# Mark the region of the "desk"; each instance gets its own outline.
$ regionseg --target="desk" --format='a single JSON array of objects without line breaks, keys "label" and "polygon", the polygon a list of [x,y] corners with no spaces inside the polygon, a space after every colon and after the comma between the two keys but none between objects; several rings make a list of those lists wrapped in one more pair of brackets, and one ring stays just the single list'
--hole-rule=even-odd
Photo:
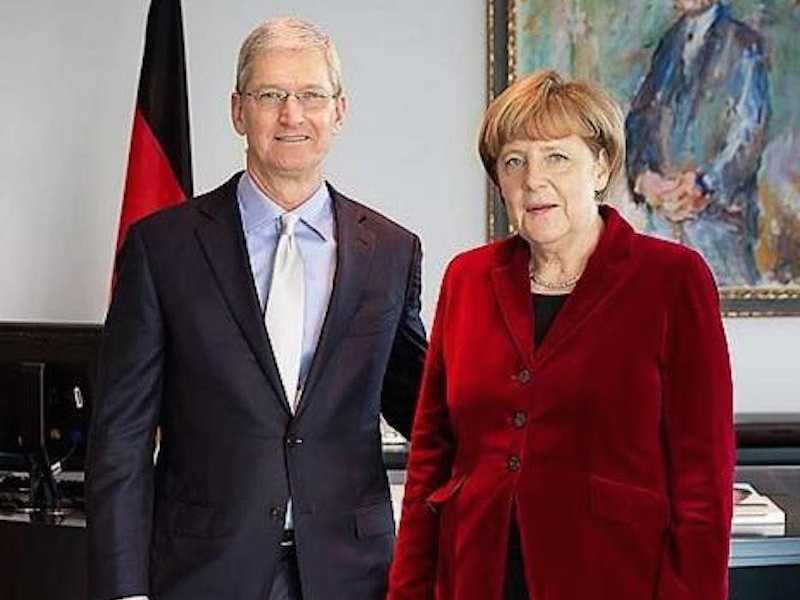
[{"label": "desk", "polygon": [[763,537],[751,536],[735,536],[732,540],[730,564],[730,600],[784,600],[800,598],[800,466],[741,466],[736,468],[736,480],[752,483],[758,491],[771,497],[786,513],[786,529],[784,535]]},{"label": "desk", "polygon": [[0,515],[0,599],[5,600],[87,600],[86,545],[85,527],[64,527],[25,522],[21,520],[8,520],[6,515]]},{"label": "desk", "polygon": [[[25,516],[0,513],[0,599],[5,600],[86,600],[86,550],[85,521],[81,515],[71,515],[58,526],[32,522]],[[786,534],[776,537],[734,537],[731,544],[730,573],[730,600],[786,600],[800,598],[800,466],[784,467],[763,467],[748,466],[737,468],[737,481],[749,481],[760,491],[770,496],[787,514]],[[404,478],[404,471],[389,471],[396,517],[399,521]]]}]

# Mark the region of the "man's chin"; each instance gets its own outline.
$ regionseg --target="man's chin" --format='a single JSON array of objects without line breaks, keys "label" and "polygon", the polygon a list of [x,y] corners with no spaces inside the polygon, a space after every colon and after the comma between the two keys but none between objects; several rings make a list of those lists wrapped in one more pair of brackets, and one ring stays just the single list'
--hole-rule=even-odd
[{"label": "man's chin", "polygon": [[298,181],[308,181],[317,179],[322,175],[318,163],[306,164],[289,164],[280,166],[276,169],[274,174],[285,179],[290,179]]},{"label": "man's chin", "polygon": [[270,177],[277,177],[295,179],[303,179],[318,176],[320,169],[321,162],[312,158],[307,156],[301,157],[284,156],[277,159],[273,156],[270,161],[265,161],[258,167],[260,172]]}]

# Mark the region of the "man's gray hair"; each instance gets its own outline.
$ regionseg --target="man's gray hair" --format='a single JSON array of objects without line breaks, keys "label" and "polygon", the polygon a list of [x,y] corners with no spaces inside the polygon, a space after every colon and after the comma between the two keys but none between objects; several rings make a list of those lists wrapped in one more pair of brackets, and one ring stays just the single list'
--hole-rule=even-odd
[{"label": "man's gray hair", "polygon": [[243,93],[247,84],[253,60],[259,55],[272,50],[292,50],[319,49],[325,57],[334,94],[339,96],[343,90],[340,60],[333,39],[314,24],[294,17],[282,17],[268,20],[251,32],[241,46],[238,59],[236,77],[236,92]]}]

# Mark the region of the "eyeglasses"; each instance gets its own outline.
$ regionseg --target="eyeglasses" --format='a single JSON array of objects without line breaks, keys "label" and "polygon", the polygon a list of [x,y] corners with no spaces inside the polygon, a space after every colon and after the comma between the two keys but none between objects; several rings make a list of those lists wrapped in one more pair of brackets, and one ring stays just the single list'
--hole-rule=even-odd
[{"label": "eyeglasses", "polygon": [[331,99],[337,97],[338,95],[319,90],[309,90],[297,92],[293,92],[277,88],[269,88],[250,92],[241,92],[240,95],[252,97],[256,103],[260,108],[272,110],[279,108],[288,102],[289,97],[294,97],[305,110],[318,110],[326,107]]}]

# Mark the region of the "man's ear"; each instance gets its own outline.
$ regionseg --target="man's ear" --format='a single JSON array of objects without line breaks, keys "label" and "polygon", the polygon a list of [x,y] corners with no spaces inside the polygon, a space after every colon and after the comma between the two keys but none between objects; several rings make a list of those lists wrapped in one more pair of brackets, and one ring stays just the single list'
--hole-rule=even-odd
[{"label": "man's ear", "polygon": [[234,128],[239,135],[245,135],[246,131],[244,120],[242,96],[236,92],[231,93],[231,119]]},{"label": "man's ear", "polygon": [[347,98],[343,95],[341,95],[336,98],[336,104],[335,108],[336,114],[333,128],[333,132],[337,134],[342,130],[346,113],[348,108],[348,103]]}]

